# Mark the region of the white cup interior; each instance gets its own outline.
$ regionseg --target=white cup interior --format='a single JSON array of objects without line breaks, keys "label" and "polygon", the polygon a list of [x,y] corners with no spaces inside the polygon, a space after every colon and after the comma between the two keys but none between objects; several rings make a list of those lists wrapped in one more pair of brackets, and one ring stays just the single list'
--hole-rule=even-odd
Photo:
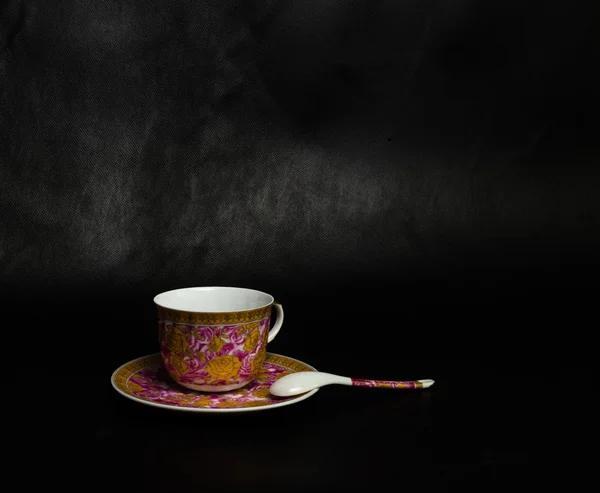
[{"label": "white cup interior", "polygon": [[270,294],[251,289],[234,287],[189,287],[164,292],[154,296],[154,302],[158,305],[170,309],[194,312],[231,312],[249,310],[265,307],[272,303],[274,299]]}]

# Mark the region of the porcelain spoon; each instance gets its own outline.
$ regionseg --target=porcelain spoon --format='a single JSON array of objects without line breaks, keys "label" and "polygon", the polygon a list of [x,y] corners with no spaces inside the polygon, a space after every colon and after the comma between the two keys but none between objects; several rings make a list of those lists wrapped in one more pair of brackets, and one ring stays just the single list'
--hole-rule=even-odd
[{"label": "porcelain spoon", "polygon": [[270,393],[276,396],[286,397],[304,393],[326,385],[334,384],[338,384],[350,386],[384,388],[408,389],[427,388],[434,384],[434,380],[429,379],[410,381],[398,381],[370,380],[351,378],[323,372],[303,371],[285,375],[272,384],[270,388]]}]

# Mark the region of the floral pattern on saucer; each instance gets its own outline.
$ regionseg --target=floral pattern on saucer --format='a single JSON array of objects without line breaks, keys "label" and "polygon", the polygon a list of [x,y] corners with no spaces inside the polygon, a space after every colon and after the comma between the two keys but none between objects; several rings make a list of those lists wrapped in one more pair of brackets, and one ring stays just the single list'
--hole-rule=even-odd
[{"label": "floral pattern on saucer", "polygon": [[308,395],[283,398],[270,395],[269,387],[279,378],[285,375],[299,371],[315,371],[315,369],[306,364],[288,357],[267,353],[265,361],[254,380],[243,388],[224,393],[207,393],[190,390],[179,385],[172,379],[164,368],[160,354],[156,354],[140,358],[122,366],[113,373],[113,386],[122,394],[148,404],[185,410],[204,410],[208,411],[231,410],[239,410],[262,407],[273,407],[287,401],[299,400],[298,397],[304,398]]}]

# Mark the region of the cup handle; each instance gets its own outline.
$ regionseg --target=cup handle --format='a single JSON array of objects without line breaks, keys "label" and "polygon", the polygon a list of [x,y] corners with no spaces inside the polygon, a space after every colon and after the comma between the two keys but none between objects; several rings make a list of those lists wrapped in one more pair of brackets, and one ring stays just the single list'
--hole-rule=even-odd
[{"label": "cup handle", "polygon": [[277,313],[276,317],[276,321],[274,325],[270,330],[268,336],[268,342],[271,342],[277,335],[281,328],[283,322],[284,316],[284,312],[281,304],[274,302],[273,305]]}]

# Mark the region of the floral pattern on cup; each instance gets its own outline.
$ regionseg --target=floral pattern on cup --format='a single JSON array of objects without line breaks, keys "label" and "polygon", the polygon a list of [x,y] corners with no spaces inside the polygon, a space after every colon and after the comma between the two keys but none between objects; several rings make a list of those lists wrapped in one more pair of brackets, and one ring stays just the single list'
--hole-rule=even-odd
[{"label": "floral pattern on cup", "polygon": [[241,324],[217,326],[184,324],[164,321],[159,325],[161,349],[164,366],[173,379],[182,385],[191,384],[199,386],[208,385],[217,386],[246,384],[252,381],[264,362],[268,337],[270,317],[259,321]]}]

